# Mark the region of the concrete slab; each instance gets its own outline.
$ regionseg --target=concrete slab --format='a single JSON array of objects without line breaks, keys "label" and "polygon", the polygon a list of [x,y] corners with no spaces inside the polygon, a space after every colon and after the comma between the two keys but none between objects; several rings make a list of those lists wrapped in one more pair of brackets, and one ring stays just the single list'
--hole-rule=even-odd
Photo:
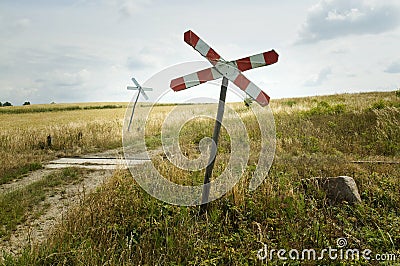
[{"label": "concrete slab", "polygon": [[102,170],[125,169],[127,168],[127,165],[131,165],[140,164],[151,161],[147,159],[133,159],[111,158],[61,158],[56,160],[51,161],[44,167],[52,169],[57,169],[71,167],[77,167],[89,169]]}]

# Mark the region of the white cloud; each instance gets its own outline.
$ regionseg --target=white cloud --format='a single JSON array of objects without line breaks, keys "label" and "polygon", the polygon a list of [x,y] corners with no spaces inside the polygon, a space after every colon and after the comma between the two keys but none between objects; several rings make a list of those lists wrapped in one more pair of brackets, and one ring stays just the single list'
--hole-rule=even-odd
[{"label": "white cloud", "polygon": [[0,34],[7,37],[14,36],[23,32],[27,30],[32,24],[32,23],[31,19],[24,17],[11,17],[9,16],[5,17],[1,17],[0,15]]},{"label": "white cloud", "polygon": [[90,76],[89,70],[83,69],[79,71],[74,73],[59,71],[55,71],[51,73],[49,73],[49,77],[48,82],[52,83],[56,86],[66,87],[75,86],[82,86],[87,81]]},{"label": "white cloud", "polygon": [[164,43],[159,43],[159,45],[147,45],[138,52],[128,57],[126,65],[130,70],[135,70],[147,68],[158,68],[164,65],[165,58],[174,53],[174,50],[168,49],[169,46]]},{"label": "white cloud", "polygon": [[322,84],[328,79],[328,77],[332,72],[331,68],[329,67],[325,67],[327,68],[322,69],[316,76],[312,77],[304,83],[305,86],[309,86],[310,87],[314,86],[318,86]]},{"label": "white cloud", "polygon": [[[27,100],[33,103],[91,101],[121,101],[130,99],[132,92],[126,90],[132,76],[143,82],[168,66],[194,60],[202,62],[209,68],[209,63],[183,41],[183,32],[191,28],[226,59],[230,60],[273,49],[280,53],[279,62],[273,66],[247,71],[246,76],[262,88],[273,98],[312,95],[316,93],[333,93],[350,87],[359,90],[373,90],[382,84],[389,88],[389,84],[398,84],[398,75],[384,73],[396,71],[389,64],[397,59],[400,36],[400,29],[378,35],[365,34],[385,31],[396,28],[398,0],[384,0],[345,0],[322,1],[311,11],[306,10],[316,0],[299,0],[288,5],[286,1],[230,2],[226,0],[216,2],[211,0],[184,3],[180,1],[129,0],[19,1],[0,1],[0,101],[8,100],[20,104]],[[297,27],[306,21],[302,29],[301,42],[315,42],[326,39],[335,39],[330,42],[320,42],[313,45],[292,45],[298,33]],[[187,90],[188,94],[203,94],[202,89]],[[211,10],[224,10],[220,20]],[[328,68],[323,71],[325,66],[330,66],[336,78],[331,78]],[[349,34],[348,38],[335,37]]]},{"label": "white cloud", "polygon": [[115,6],[119,7],[118,8],[119,13],[123,18],[130,17],[141,12],[147,7],[151,5],[152,1],[150,0],[134,0],[136,1],[128,0],[115,0],[117,1],[113,1]]},{"label": "white cloud", "polygon": [[18,28],[24,29],[29,27],[31,24],[31,20],[27,18],[22,18],[15,21],[14,25]]},{"label": "white cloud", "polygon": [[385,70],[386,74],[387,73],[395,74],[400,73],[400,60],[398,61],[392,62]]},{"label": "white cloud", "polygon": [[388,31],[396,28],[400,23],[400,10],[398,6],[393,4],[384,5],[368,4],[364,1],[360,0],[323,0],[309,10],[306,21],[302,26],[299,32],[299,38],[298,43],[308,43],[331,39],[342,36],[350,35],[369,34],[376,34]]}]

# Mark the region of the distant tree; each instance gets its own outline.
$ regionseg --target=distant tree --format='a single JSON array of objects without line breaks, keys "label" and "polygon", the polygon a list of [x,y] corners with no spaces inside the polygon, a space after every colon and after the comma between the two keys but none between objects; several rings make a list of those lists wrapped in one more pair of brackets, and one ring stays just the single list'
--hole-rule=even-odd
[{"label": "distant tree", "polygon": [[54,100],[53,102],[49,103],[51,104],[55,104]]},{"label": "distant tree", "polygon": [[23,106],[32,104],[28,101],[25,101],[23,104]]},{"label": "distant tree", "polygon": [[11,106],[13,105],[9,102],[6,102],[2,105],[5,106]]},{"label": "distant tree", "polygon": [[3,106],[1,102],[0,103],[0,107],[2,107]]}]

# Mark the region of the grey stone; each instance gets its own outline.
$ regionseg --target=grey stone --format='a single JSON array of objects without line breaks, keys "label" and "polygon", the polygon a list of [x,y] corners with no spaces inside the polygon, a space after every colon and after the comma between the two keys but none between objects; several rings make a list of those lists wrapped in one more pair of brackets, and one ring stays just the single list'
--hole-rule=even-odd
[{"label": "grey stone", "polygon": [[325,191],[327,197],[330,203],[333,204],[339,203],[345,201],[352,204],[361,202],[361,198],[355,181],[352,177],[346,176],[339,176],[337,177],[326,177],[328,178],[316,177],[312,178],[303,180],[303,185],[307,185],[311,184]]}]

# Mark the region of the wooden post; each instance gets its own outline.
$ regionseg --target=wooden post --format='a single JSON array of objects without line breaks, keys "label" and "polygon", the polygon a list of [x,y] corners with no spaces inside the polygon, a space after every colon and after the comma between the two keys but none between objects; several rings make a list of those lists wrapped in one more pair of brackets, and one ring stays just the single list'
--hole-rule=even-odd
[{"label": "wooden post", "polygon": [[50,134],[49,136],[48,134],[46,143],[48,148],[51,148],[52,146],[52,138]]},{"label": "wooden post", "polygon": [[[228,79],[225,77],[223,77],[222,82],[219,101],[218,109],[212,138],[215,145],[212,145],[210,153],[209,163],[206,168],[204,180],[204,185],[202,195],[202,202],[207,202],[209,197],[210,189],[210,185],[205,185],[210,183],[210,181],[217,153],[219,135],[222,121],[224,112],[226,95],[228,84]],[[200,215],[206,212],[209,203],[202,203],[200,210]]]}]

